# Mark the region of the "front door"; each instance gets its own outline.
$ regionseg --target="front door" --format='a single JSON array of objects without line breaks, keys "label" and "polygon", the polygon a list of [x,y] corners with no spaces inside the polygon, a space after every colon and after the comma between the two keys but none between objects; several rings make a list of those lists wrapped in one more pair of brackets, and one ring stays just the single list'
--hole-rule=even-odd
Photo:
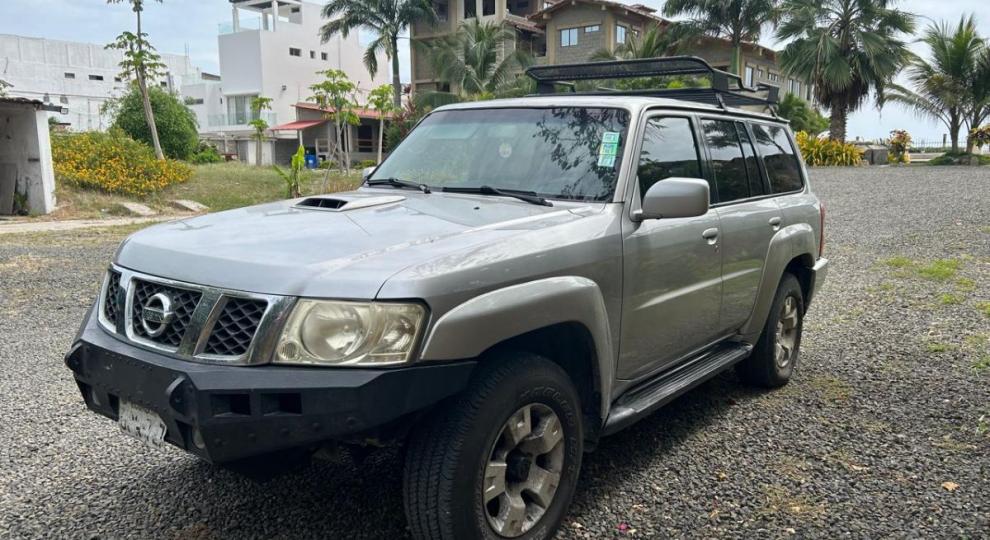
[{"label": "front door", "polygon": [[[717,338],[722,291],[721,284],[720,224],[717,211],[712,210],[700,217],[650,220],[629,224],[624,234],[623,299],[618,377],[624,379],[633,379],[667,367],[677,359]],[[692,118],[685,116],[657,116],[649,119],[644,129],[635,197],[639,198],[655,183],[671,177],[702,178],[701,160]]]}]

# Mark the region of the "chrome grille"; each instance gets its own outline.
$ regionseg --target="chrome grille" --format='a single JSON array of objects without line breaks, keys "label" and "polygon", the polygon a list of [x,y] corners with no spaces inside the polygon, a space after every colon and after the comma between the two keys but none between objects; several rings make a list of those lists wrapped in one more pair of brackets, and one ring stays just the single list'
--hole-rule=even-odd
[{"label": "chrome grille", "polygon": [[[167,286],[157,283],[137,279],[133,279],[131,286],[133,291],[132,310],[132,332],[138,337],[152,341],[170,347],[178,348],[191,321],[194,311],[202,296],[202,292]],[[164,293],[172,299],[173,307],[175,314],[173,321],[168,326],[164,333],[156,337],[149,336],[140,322],[142,318],[142,309],[150,297],[159,293]]]},{"label": "chrome grille", "polygon": [[263,300],[238,298],[229,298],[226,303],[210,334],[204,352],[211,355],[238,356],[246,353],[250,346],[267,307],[267,302]]},{"label": "chrome grille", "polygon": [[[138,346],[181,359],[212,363],[237,364],[261,364],[270,360],[281,324],[294,304],[293,297],[223,289],[160,278],[113,265],[108,271],[100,297],[98,322],[107,331]],[[144,326],[144,316],[162,306],[161,298],[148,305],[149,299],[160,292],[168,297],[170,310],[164,331],[153,337]],[[154,334],[162,327],[161,321],[149,322],[149,327]]]},{"label": "chrome grille", "polygon": [[115,327],[118,325],[119,304],[118,306],[121,273],[112,270],[108,272],[107,283],[103,300],[103,312],[104,316],[109,323]]}]

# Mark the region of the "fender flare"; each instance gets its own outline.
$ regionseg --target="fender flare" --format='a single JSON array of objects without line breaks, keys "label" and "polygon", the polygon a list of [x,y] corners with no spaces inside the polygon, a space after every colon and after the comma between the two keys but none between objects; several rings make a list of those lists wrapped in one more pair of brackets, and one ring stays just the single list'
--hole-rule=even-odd
[{"label": "fender flare", "polygon": [[532,331],[562,323],[579,323],[587,329],[592,339],[595,350],[593,370],[595,374],[595,386],[601,397],[600,414],[603,420],[607,415],[614,375],[614,358],[607,312],[601,290],[593,280],[576,276],[563,276],[536,280],[494,290],[471,299],[455,307],[440,317],[432,327],[424,341],[420,356],[423,361],[444,361],[477,357],[497,344]]},{"label": "fender flare", "polygon": [[798,223],[783,228],[775,234],[770,243],[754,307],[750,317],[743,326],[739,333],[747,339],[756,339],[762,331],[770,311],[779,282],[787,266],[793,259],[800,257],[803,263],[810,268],[814,263],[817,246],[817,236],[810,224]]}]

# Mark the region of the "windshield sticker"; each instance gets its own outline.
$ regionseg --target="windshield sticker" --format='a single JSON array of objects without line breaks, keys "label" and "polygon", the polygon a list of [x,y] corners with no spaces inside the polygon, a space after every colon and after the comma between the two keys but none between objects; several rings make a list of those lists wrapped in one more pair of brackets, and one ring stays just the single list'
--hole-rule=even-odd
[{"label": "windshield sticker", "polygon": [[503,143],[499,146],[498,151],[499,155],[503,158],[509,158],[512,153],[512,146],[508,143]]},{"label": "windshield sticker", "polygon": [[618,150],[620,135],[618,132],[613,132],[609,131],[603,133],[599,150],[598,167],[604,167],[609,168],[614,167]]}]

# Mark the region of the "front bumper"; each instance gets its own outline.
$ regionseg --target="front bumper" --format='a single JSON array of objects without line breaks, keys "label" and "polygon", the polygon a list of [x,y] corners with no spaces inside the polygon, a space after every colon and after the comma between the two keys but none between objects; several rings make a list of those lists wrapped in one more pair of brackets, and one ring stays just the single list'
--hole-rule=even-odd
[{"label": "front bumper", "polygon": [[99,328],[91,315],[64,360],[73,373],[88,408],[116,421],[122,399],[159,414],[167,426],[166,441],[212,462],[219,463],[322,442],[367,432],[425,408],[465,388],[475,363],[467,362],[391,369],[208,365],[179,360],[124,343]]},{"label": "front bumper", "polygon": [[827,258],[822,257],[817,260],[810,273],[810,280],[809,295],[807,299],[805,299],[805,310],[809,306],[812,300],[817,294],[825,280],[827,274],[829,261]]}]

